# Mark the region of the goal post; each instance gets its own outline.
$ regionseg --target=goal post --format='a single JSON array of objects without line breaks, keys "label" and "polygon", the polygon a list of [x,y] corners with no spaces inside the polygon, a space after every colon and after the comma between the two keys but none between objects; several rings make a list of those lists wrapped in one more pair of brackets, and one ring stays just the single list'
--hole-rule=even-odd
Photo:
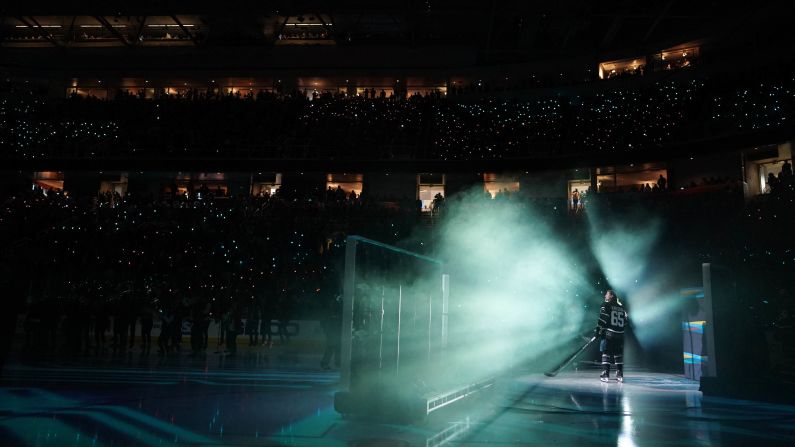
[{"label": "goal post", "polygon": [[359,236],[349,236],[346,241],[341,350],[341,390],[335,394],[334,407],[341,414],[376,415],[396,420],[411,421],[423,418],[432,412],[469,397],[493,385],[494,378],[474,377],[470,370],[450,353],[448,344],[450,300],[450,278],[440,260]]},{"label": "goal post", "polygon": [[349,236],[346,241],[341,350],[341,385],[350,389],[376,386],[376,381],[384,385],[397,379],[410,382],[420,379],[442,360],[447,336],[447,311],[449,295],[449,278],[444,274],[442,261],[359,236]]}]

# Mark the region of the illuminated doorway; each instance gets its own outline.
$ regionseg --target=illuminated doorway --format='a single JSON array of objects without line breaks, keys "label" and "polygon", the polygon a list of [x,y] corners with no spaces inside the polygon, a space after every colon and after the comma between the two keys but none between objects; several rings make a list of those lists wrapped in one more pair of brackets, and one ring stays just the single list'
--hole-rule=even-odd
[{"label": "illuminated doorway", "polygon": [[576,212],[584,211],[587,201],[587,197],[590,186],[590,180],[572,180],[568,182],[567,202],[569,210]]},{"label": "illuminated doorway", "polygon": [[434,208],[434,201],[438,195],[443,199],[445,195],[445,174],[427,173],[417,175],[417,195],[418,199],[421,203],[421,208],[422,212],[432,212]]}]

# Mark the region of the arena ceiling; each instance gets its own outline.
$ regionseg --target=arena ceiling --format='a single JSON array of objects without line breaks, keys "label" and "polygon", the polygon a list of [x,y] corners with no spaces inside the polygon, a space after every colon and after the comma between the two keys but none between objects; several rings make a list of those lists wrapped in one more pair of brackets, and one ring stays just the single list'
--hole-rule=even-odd
[{"label": "arena ceiling", "polygon": [[419,0],[393,1],[313,1],[209,2],[185,0],[164,2],[82,2],[78,4],[21,2],[0,6],[0,68],[35,71],[60,68],[71,74],[76,67],[90,72],[116,68],[127,72],[139,68],[144,71],[179,68],[186,70],[236,70],[291,69],[434,68],[454,68],[534,63],[565,59],[588,59],[588,63],[646,54],[690,42],[707,43],[720,42],[734,52],[759,51],[759,40],[789,42],[786,6],[775,2],[749,2],[738,4],[676,0],[640,2],[624,0],[601,1],[583,0],[536,1],[516,0],[468,1]]}]

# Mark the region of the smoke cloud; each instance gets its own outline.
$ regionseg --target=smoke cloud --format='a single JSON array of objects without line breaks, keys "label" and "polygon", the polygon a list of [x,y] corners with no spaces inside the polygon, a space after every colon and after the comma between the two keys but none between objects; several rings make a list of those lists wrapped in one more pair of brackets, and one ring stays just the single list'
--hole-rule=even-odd
[{"label": "smoke cloud", "polygon": [[565,230],[553,226],[554,215],[565,211],[546,204],[531,205],[498,200],[484,200],[480,189],[458,195],[446,205],[445,215],[438,239],[438,256],[444,260],[451,275],[451,302],[454,308],[451,318],[451,337],[464,342],[466,347],[458,355],[467,356],[480,364],[494,367],[514,365],[530,361],[540,361],[548,366],[567,354],[572,342],[581,343],[578,337],[585,327],[593,327],[597,317],[592,307],[600,305],[587,266],[588,246],[575,238],[566,238]]}]

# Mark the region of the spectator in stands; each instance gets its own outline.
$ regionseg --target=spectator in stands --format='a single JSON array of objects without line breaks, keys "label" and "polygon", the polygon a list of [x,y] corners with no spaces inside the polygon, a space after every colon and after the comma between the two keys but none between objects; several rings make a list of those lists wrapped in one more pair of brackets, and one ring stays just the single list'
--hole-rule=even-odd
[{"label": "spectator in stands", "polygon": [[261,302],[261,321],[260,332],[262,336],[262,344],[269,348],[272,347],[273,342],[272,339],[272,327],[273,311],[271,307],[271,302],[265,298]]},{"label": "spectator in stands", "polygon": [[228,355],[236,356],[237,350],[236,336],[238,336],[242,322],[242,315],[237,304],[233,303],[228,313],[227,333],[226,334],[226,346]]},{"label": "spectator in stands", "polygon": [[793,176],[791,164],[786,160],[782,165],[782,169],[778,176],[778,181],[780,188],[783,192],[793,192],[795,189],[795,184],[793,184]]},{"label": "spectator in stands", "polygon": [[109,319],[110,319],[107,308],[104,303],[101,303],[99,299],[95,295],[94,308],[93,313],[95,314],[94,333],[94,344],[97,355],[105,351],[105,334],[109,326]]},{"label": "spectator in stands", "polygon": [[321,318],[321,323],[324,335],[324,353],[320,363],[322,369],[330,369],[330,364],[333,358],[333,363],[336,369],[340,367],[340,352],[342,321],[341,317],[342,295],[337,295],[328,305],[324,315]]},{"label": "spectator in stands", "polygon": [[249,305],[246,326],[246,331],[249,336],[249,346],[257,346],[259,343],[260,313],[259,307],[255,304]]},{"label": "spectator in stands", "polygon": [[151,346],[151,332],[154,324],[153,317],[154,312],[150,305],[146,304],[142,306],[140,315],[141,329],[141,352],[145,355],[149,354]]},{"label": "spectator in stands", "polygon": [[158,346],[159,348],[158,353],[162,355],[169,354],[171,351],[171,343],[174,338],[172,333],[175,329],[175,312],[171,309],[162,310],[160,315],[161,323],[160,334],[158,340]]},{"label": "spectator in stands", "polygon": [[200,354],[203,350],[203,343],[201,331],[202,310],[199,303],[194,303],[190,310],[190,314],[187,320],[191,323],[190,328],[190,333],[191,355],[195,356]]},{"label": "spectator in stands", "polygon": [[435,214],[441,213],[443,210],[445,202],[445,200],[444,196],[440,193],[436,193],[433,200],[432,205],[432,212]]},{"label": "spectator in stands", "polygon": [[770,172],[767,178],[767,187],[766,189],[768,193],[777,194],[779,191],[779,180],[774,173]]},{"label": "spectator in stands", "polygon": [[278,308],[276,314],[276,318],[278,321],[278,325],[279,341],[283,344],[288,344],[290,341],[290,334],[287,328],[292,317],[292,309],[291,290],[284,286],[281,292],[278,303]]},{"label": "spectator in stands", "polygon": [[178,303],[175,307],[174,318],[172,325],[172,329],[171,334],[172,338],[171,342],[171,346],[176,353],[180,353],[183,334],[183,322],[187,314],[184,311],[183,307]]},{"label": "spectator in stands", "polygon": [[113,337],[112,350],[114,354],[124,354],[127,350],[127,340],[129,328],[129,317],[126,303],[117,303],[113,319]]},{"label": "spectator in stands", "polygon": [[785,160],[781,168],[781,173],[784,177],[786,179],[791,179],[793,176],[792,166],[789,160]]}]

